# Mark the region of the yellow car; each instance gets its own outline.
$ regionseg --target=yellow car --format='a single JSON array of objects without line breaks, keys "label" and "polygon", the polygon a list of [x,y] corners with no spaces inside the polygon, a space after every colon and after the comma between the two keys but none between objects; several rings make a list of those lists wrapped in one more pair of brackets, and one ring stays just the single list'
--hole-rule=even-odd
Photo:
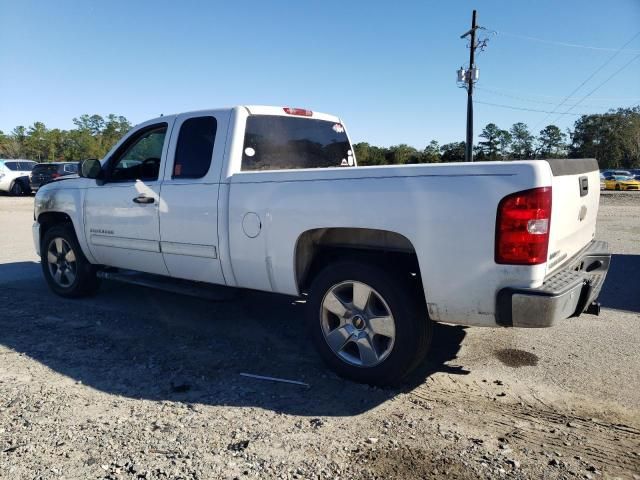
[{"label": "yellow car", "polygon": [[640,181],[634,179],[634,177],[629,175],[614,175],[609,177],[605,178],[605,188],[608,190],[634,190],[636,191],[640,190]]}]

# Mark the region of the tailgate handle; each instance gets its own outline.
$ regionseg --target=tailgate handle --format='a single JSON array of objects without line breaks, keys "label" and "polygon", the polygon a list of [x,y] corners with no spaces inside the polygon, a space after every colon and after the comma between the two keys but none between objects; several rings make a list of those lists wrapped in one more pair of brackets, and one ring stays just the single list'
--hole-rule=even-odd
[{"label": "tailgate handle", "polygon": [[580,194],[580,196],[583,197],[587,195],[588,193],[588,178],[587,176],[583,176],[579,178]]}]

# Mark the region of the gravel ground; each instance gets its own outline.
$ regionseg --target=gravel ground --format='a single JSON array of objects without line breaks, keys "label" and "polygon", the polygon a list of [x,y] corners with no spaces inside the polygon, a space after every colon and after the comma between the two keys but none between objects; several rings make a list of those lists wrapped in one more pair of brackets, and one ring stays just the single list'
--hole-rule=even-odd
[{"label": "gravel ground", "polygon": [[[310,349],[300,318],[305,306],[288,298],[254,292],[216,289],[217,301],[207,301],[106,282],[96,297],[78,301],[63,300],[47,292],[31,243],[32,199],[0,197],[0,479],[66,479],[361,478],[640,478],[640,281],[640,195],[630,192],[603,193],[597,237],[609,242],[615,255],[602,298],[604,308],[600,317],[584,316],[545,330],[487,329],[437,325],[431,357],[402,389],[378,389],[343,381],[328,371]],[[272,383],[245,377],[240,373],[268,375],[306,382],[309,386]]]}]

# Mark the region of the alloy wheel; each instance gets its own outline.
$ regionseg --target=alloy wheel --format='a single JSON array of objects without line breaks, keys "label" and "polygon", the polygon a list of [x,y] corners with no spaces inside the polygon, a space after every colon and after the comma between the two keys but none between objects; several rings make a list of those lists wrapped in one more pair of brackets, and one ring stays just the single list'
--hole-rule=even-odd
[{"label": "alloy wheel", "polygon": [[384,298],[372,287],[364,283],[350,280],[342,282],[331,287],[327,292],[322,300],[320,312],[321,329],[325,340],[335,355],[346,363],[360,367],[372,367],[384,361],[392,351],[396,335],[395,322],[392,312]]},{"label": "alloy wheel", "polygon": [[51,277],[58,286],[66,288],[70,287],[75,281],[77,273],[77,263],[75,254],[68,241],[61,237],[55,237],[49,244],[47,250],[47,258],[48,266]]}]

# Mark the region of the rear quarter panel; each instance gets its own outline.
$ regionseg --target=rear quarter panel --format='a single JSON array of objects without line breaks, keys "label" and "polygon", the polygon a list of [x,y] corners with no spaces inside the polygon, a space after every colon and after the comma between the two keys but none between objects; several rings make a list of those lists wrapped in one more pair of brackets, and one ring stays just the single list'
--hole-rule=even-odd
[{"label": "rear quarter panel", "polygon": [[[487,163],[345,168],[238,173],[229,178],[228,197],[229,250],[235,282],[238,286],[295,295],[299,294],[295,276],[295,249],[298,239],[305,231],[316,228],[349,227],[377,229],[395,232],[405,236],[416,250],[430,313],[433,320],[472,325],[494,325],[495,297],[497,291],[504,286],[536,287],[541,284],[545,274],[545,266],[525,267],[497,265],[494,261],[494,242],[496,209],[500,199],[513,192],[551,184],[551,168],[544,162]],[[261,232],[252,239],[243,230],[243,220],[248,213],[255,213],[261,221]]]}]

